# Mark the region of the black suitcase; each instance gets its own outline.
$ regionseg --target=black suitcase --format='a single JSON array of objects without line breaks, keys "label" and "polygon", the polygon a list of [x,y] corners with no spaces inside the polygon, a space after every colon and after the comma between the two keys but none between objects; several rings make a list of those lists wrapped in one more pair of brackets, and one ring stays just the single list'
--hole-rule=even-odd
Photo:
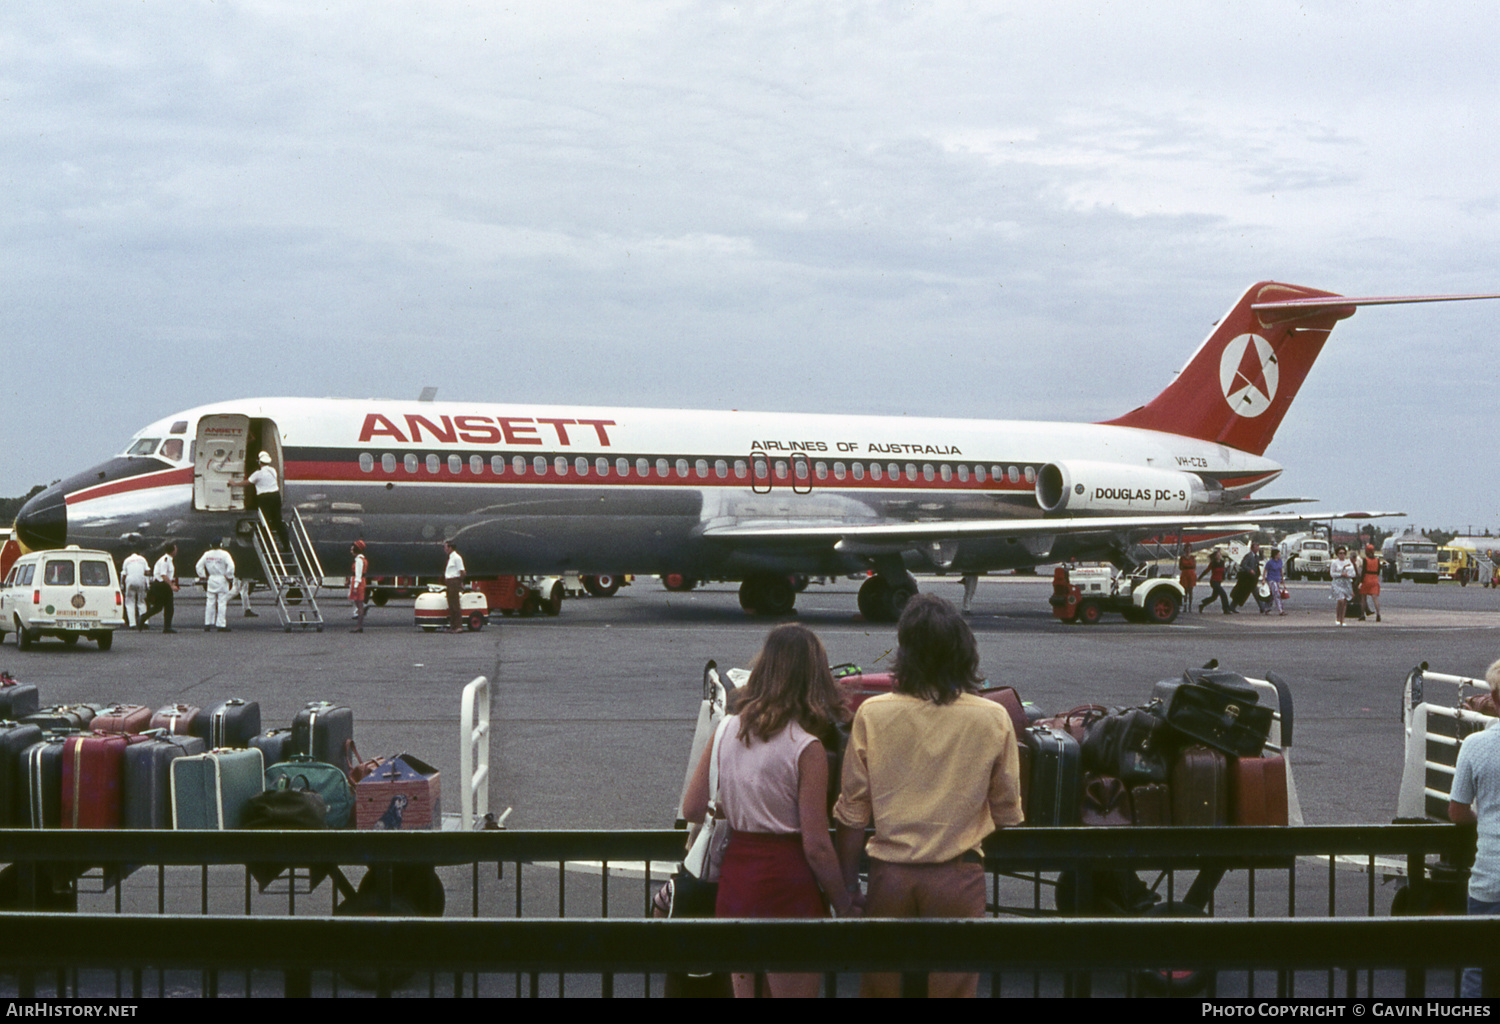
[{"label": "black suitcase", "polygon": [[1190,670],[1181,681],[1158,682],[1153,689],[1153,701],[1159,701],[1159,712],[1173,728],[1186,737],[1232,756],[1260,756],[1268,737],[1274,718],[1274,709],[1259,705],[1257,692],[1243,677],[1232,673]]},{"label": "black suitcase", "polygon": [[313,760],[334,765],[347,770],[350,766],[354,736],[354,724],[352,710],[348,707],[322,701],[308,702],[293,720],[292,753],[310,755]]},{"label": "black suitcase", "polygon": [[39,695],[36,685],[18,683],[8,672],[0,672],[0,720],[19,720],[39,710]]},{"label": "black suitcase", "polygon": [[34,712],[23,717],[22,721],[38,725],[45,731],[87,731],[99,709],[97,705],[83,703],[70,705],[55,705],[41,708]]},{"label": "black suitcase", "polygon": [[26,749],[40,742],[43,736],[42,730],[34,724],[0,720],[0,828],[26,828],[30,823],[28,789],[23,755]]},{"label": "black suitcase", "polygon": [[270,765],[287,761],[295,751],[293,743],[293,730],[289,728],[267,730],[252,738],[249,744],[250,747],[261,750],[266,764]]},{"label": "black suitcase", "polygon": [[261,715],[258,702],[232,698],[220,704],[207,713],[208,724],[207,741],[209,749],[244,749],[249,747],[251,739],[261,732]]},{"label": "black suitcase", "polygon": [[144,734],[126,748],[124,758],[124,794],[122,827],[129,829],[172,829],[173,823],[170,778],[170,764],[178,757],[206,753],[205,740],[194,736],[175,735],[157,730]]},{"label": "black suitcase", "polygon": [[1042,726],[1033,726],[1025,732],[1026,741],[1033,753],[1032,773],[1027,802],[1027,824],[1039,826],[1078,825],[1082,795],[1083,775],[1080,744],[1067,733]]},{"label": "black suitcase", "polygon": [[61,734],[45,734],[41,740],[26,748],[22,755],[23,768],[27,789],[28,821],[31,828],[60,828],[62,824],[62,773],[64,748],[68,736]]}]

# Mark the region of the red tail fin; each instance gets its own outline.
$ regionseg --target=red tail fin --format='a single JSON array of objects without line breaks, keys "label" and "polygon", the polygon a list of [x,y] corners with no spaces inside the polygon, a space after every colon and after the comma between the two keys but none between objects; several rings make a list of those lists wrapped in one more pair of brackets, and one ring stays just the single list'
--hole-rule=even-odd
[{"label": "red tail fin", "polygon": [[1173,382],[1148,404],[1106,423],[1174,433],[1220,443],[1255,455],[1263,454],[1336,322],[1353,314],[1356,306],[1309,302],[1301,306],[1283,304],[1294,300],[1341,299],[1331,293],[1272,282],[1261,282],[1251,287],[1231,309],[1180,372]]}]

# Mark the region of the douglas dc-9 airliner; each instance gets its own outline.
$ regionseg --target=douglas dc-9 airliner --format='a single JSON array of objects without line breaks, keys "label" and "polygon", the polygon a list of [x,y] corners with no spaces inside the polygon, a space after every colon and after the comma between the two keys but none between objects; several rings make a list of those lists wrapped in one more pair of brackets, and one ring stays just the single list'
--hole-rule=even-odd
[{"label": "douglas dc-9 airliner", "polygon": [[[503,573],[636,573],[739,580],[742,606],[755,613],[786,614],[795,606],[794,574],[831,575],[874,571],[859,591],[858,607],[869,620],[892,620],[917,587],[911,569],[977,573],[1075,559],[1129,563],[1136,542],[1165,530],[1240,532],[1261,525],[1334,517],[1259,512],[1279,502],[1251,497],[1282,471],[1263,455],[1334,325],[1364,305],[1498,296],[1352,298],[1266,281],[1252,286],[1223,317],[1169,386],[1147,404],[1101,424],[375,400],[270,398],[223,402],[168,416],[138,432],[120,455],[54,485],[27,501],[16,521],[16,537],[29,549],[76,544],[117,553],[178,541],[180,565],[191,565],[215,539],[229,535],[245,546],[252,532],[242,482],[268,452],[321,560],[342,567],[351,542],[362,537],[377,575],[438,575],[444,562],[439,541],[452,538],[474,578]],[[249,556],[237,559],[244,573],[258,570]]]}]

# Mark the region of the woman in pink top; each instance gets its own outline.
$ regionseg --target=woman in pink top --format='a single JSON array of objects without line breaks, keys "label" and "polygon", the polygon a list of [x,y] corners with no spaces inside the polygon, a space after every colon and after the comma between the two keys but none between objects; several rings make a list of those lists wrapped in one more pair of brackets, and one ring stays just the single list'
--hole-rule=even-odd
[{"label": "woman in pink top", "polygon": [[[799,625],[783,625],[772,631],[757,657],[747,684],[736,694],[736,715],[731,717],[720,748],[718,807],[732,829],[720,876],[716,916],[731,918],[825,917],[830,906],[839,917],[852,910],[829,833],[827,748],[821,737],[831,737],[835,723],[847,717],[841,691],[829,671],[826,650],[813,632]],[[710,743],[697,766],[683,806],[688,821],[702,821],[708,804]],[[769,974],[768,979],[772,996],[805,997],[818,995],[819,974]],[[733,977],[736,997],[754,996],[754,974],[737,972]]]}]

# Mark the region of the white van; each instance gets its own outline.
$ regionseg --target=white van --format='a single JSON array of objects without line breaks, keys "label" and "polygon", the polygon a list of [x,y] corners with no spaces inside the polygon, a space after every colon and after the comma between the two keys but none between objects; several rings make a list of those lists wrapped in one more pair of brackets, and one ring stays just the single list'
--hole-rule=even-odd
[{"label": "white van", "polygon": [[123,600],[114,562],[108,553],[71,546],[65,549],[28,553],[15,560],[0,589],[0,641],[8,631],[16,633],[18,647],[24,651],[41,636],[55,636],[72,645],[82,636],[97,642],[101,651],[110,649],[114,630],[125,626]]}]

